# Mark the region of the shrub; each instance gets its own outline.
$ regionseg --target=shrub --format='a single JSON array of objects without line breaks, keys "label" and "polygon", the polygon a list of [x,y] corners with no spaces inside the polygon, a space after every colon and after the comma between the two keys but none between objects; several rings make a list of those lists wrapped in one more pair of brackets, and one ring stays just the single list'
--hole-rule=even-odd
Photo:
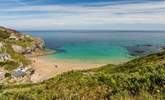
[{"label": "shrub", "polygon": [[5,32],[0,31],[0,37],[1,39],[5,39],[9,38],[10,34]]},{"label": "shrub", "polygon": [[9,73],[5,73],[5,79],[7,77],[11,77],[11,74]]}]

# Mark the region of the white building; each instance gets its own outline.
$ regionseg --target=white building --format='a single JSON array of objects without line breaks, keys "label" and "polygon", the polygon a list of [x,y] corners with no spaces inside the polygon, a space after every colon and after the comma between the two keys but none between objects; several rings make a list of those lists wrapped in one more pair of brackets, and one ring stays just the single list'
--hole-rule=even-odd
[{"label": "white building", "polygon": [[9,38],[11,40],[19,41],[18,40],[20,39],[13,33],[12,32]]}]

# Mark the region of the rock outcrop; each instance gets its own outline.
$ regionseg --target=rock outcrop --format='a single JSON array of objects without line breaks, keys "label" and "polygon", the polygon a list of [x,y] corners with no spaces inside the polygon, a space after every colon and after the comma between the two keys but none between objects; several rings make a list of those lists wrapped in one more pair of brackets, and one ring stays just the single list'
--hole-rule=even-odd
[{"label": "rock outcrop", "polygon": [[[3,27],[0,27],[0,67],[4,69],[8,74],[7,77],[12,77],[12,79],[20,80],[21,81],[26,79],[28,82],[30,78],[32,73],[35,71],[32,67],[28,68],[30,67],[28,66],[32,66],[32,60],[27,57],[28,56],[33,56],[44,55],[45,53],[45,45],[44,40],[30,36],[12,29],[7,28]],[[4,73],[0,71],[0,80],[6,78],[6,75],[5,77],[3,76],[7,74],[4,74]]]},{"label": "rock outcrop", "polygon": [[[13,49],[16,53],[25,54],[30,54],[34,52],[36,52],[34,51],[38,49],[43,50],[45,48],[45,44],[43,40],[39,38],[35,38],[29,35],[25,35],[25,34],[12,29],[7,28],[3,27],[0,27],[0,32],[4,32],[2,33],[5,34],[9,35],[9,37],[4,39],[6,40],[8,41],[8,43],[9,41]],[[0,43],[0,47],[2,46]]]},{"label": "rock outcrop", "polygon": [[21,46],[14,44],[12,44],[12,46],[13,50],[17,53],[21,53],[21,54],[25,52],[25,49]]},{"label": "rock outcrop", "polygon": [[25,55],[29,55],[28,54],[32,56],[33,55],[37,56],[36,55],[35,53],[39,54],[37,53],[39,52],[40,54],[44,54],[45,50],[44,51],[45,45],[44,40],[40,39],[41,38],[36,38],[29,35],[27,35],[23,33],[19,32],[15,30],[3,27],[0,27],[0,58],[1,62],[6,61],[10,58],[14,62],[9,62],[7,63],[17,64],[17,66],[21,63],[26,62],[24,63],[28,62],[24,60],[27,60],[27,58],[23,56]]},{"label": "rock outcrop", "polygon": [[152,53],[156,53],[161,51],[164,50],[164,46],[160,45],[159,45],[145,44],[144,45],[140,45],[128,46],[126,48],[128,51],[130,55],[135,56],[144,56]]}]

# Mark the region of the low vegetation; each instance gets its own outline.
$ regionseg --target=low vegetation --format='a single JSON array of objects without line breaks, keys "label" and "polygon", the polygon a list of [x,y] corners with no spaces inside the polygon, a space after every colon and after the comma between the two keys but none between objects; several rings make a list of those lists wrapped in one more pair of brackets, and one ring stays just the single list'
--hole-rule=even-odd
[{"label": "low vegetation", "polygon": [[1,41],[0,42],[4,43],[2,48],[0,49],[0,53],[4,54],[2,53],[9,53],[7,54],[11,55],[11,60],[13,61],[0,62],[0,67],[4,67],[3,68],[10,71],[16,69],[20,64],[21,63],[25,64],[29,63],[29,60],[27,59],[21,54],[16,53],[11,46],[11,43],[6,41],[9,41],[9,37],[10,35],[9,34],[4,32],[0,32],[0,39]]},{"label": "low vegetation", "polygon": [[[80,100],[78,99],[87,100],[99,99],[116,100],[161,100],[165,99],[165,51],[163,52],[157,53],[135,59],[124,64],[118,65],[107,65],[100,68],[83,71],[74,71],[62,74],[55,77],[49,80],[36,84],[20,84],[16,83],[8,84],[0,84],[0,100],[41,100],[39,99],[48,100],[63,99],[67,99]],[[5,32],[0,31],[0,42],[5,43],[2,49],[1,47],[0,53],[7,53],[11,55],[12,60],[0,63],[0,67],[2,67],[10,72],[18,67],[22,63],[25,65],[30,63],[28,59],[21,54],[15,52],[10,44],[14,44],[25,47],[31,45],[33,42],[32,38],[27,37],[23,40],[17,41],[8,39],[11,35]],[[6,73],[4,77],[10,78],[10,73]]]},{"label": "low vegetation", "polygon": [[0,31],[0,38],[1,40],[9,38],[10,34],[9,34],[5,32]]},{"label": "low vegetation", "polygon": [[71,99],[76,100],[80,99],[85,100],[99,99],[122,100],[161,100],[165,99],[165,52],[161,52],[161,53],[152,54],[144,57],[138,58],[121,65],[109,65],[101,67],[101,68],[84,71],[74,71],[66,73],[63,74],[44,82],[36,84],[14,85],[15,84],[7,85],[2,85],[0,91],[0,96],[2,100],[12,99],[29,100],[37,100],[42,98],[44,100],[67,99]]},{"label": "low vegetation", "polygon": [[[8,61],[2,62],[0,62],[0,67],[3,67],[5,70],[10,71],[11,71],[17,68],[21,65],[22,65],[22,64],[26,66],[26,65],[30,64],[30,60],[27,59],[22,52],[22,51],[26,51],[28,47],[28,53],[30,53],[37,48],[38,45],[41,47],[42,47],[42,44],[39,43],[43,42],[38,40],[39,39],[34,38],[31,36],[23,34],[14,30],[2,27],[0,27],[0,54],[7,54],[11,56],[11,58],[8,58]],[[13,45],[17,46],[15,50],[14,49]],[[43,48],[40,48],[38,49],[42,49]],[[36,46],[36,48],[33,47]],[[39,44],[37,44],[38,42]],[[19,52],[21,53],[18,53]]]}]

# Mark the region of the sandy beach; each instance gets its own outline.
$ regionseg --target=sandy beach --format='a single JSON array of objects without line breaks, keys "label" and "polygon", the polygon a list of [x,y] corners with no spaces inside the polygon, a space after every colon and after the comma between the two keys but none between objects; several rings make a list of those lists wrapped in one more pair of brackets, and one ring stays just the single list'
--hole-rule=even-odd
[{"label": "sandy beach", "polygon": [[[49,79],[55,76],[56,75],[66,72],[74,70],[84,70],[88,69],[97,68],[102,66],[108,64],[108,62],[106,63],[100,62],[90,62],[80,61],[70,60],[66,60],[54,59],[46,57],[30,57],[30,60],[31,58],[33,62],[33,66],[35,70],[35,73],[32,75],[31,80],[31,81],[35,83],[39,82],[43,82],[41,81]],[[109,63],[113,63],[111,62],[109,62]]]}]

